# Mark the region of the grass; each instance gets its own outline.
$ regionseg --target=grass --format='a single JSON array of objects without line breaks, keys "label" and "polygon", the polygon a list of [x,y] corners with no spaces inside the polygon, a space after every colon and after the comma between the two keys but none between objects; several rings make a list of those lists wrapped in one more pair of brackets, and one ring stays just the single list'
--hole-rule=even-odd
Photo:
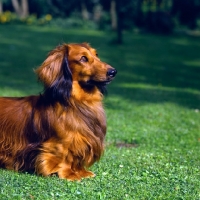
[{"label": "grass", "polygon": [[24,26],[0,26],[0,96],[20,96],[39,93],[42,89],[35,76],[33,71],[45,58],[47,52],[61,42],[79,42],[86,41],[91,43],[97,49],[101,59],[118,69],[118,74],[115,80],[108,87],[108,95],[105,99],[105,105],[107,116],[108,128],[106,140],[107,145],[105,153],[101,160],[91,168],[96,174],[95,178],[85,179],[80,182],[70,182],[53,177],[44,178],[24,173],[23,174],[0,169],[0,200],[9,199],[15,200],[28,199],[48,200],[87,199],[110,199],[114,200],[129,199],[143,200],[148,199],[200,200],[200,194],[200,62],[200,38],[174,35],[170,37],[154,35],[137,35],[129,33],[125,33],[125,44],[118,46],[110,44],[112,33],[107,33],[88,30],[69,30],[56,28]]}]

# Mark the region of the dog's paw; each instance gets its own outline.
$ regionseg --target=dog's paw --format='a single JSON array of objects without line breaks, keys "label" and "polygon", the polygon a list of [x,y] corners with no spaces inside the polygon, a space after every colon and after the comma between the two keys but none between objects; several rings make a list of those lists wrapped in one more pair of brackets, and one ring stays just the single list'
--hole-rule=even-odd
[{"label": "dog's paw", "polygon": [[78,171],[79,176],[82,178],[86,178],[95,177],[96,176],[93,172],[85,170],[86,169],[81,169],[83,170]]},{"label": "dog's paw", "polygon": [[58,172],[58,174],[59,178],[63,179],[67,179],[69,181],[80,181],[81,180],[81,176],[79,175],[80,174],[71,170],[65,170],[61,172]]}]

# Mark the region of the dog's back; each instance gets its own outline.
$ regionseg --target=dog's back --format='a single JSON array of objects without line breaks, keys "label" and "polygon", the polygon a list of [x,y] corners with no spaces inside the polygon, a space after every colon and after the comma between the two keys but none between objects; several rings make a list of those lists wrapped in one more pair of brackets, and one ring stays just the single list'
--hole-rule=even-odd
[{"label": "dog's back", "polygon": [[[4,167],[8,169],[19,170],[29,170],[34,167],[32,166],[36,155],[42,142],[46,140],[51,136],[51,132],[49,132],[49,129],[46,124],[48,123],[47,114],[44,112],[40,115],[41,106],[35,106],[39,103],[40,96],[29,96],[27,97],[22,97],[18,98],[14,97],[1,97],[0,100],[0,167]],[[38,109],[40,109],[38,113]]]}]

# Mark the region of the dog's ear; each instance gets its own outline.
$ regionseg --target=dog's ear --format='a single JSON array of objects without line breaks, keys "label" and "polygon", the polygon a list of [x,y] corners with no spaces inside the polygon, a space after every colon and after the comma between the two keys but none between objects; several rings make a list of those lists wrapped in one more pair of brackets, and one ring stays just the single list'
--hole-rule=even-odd
[{"label": "dog's ear", "polygon": [[37,74],[40,81],[43,82],[44,86],[44,92],[43,97],[50,103],[60,102],[62,104],[67,104],[67,100],[69,99],[71,93],[72,85],[72,76],[67,57],[68,55],[68,49],[67,45],[63,45],[58,47],[49,53],[48,57],[47,58],[40,67],[36,70],[36,74]]}]

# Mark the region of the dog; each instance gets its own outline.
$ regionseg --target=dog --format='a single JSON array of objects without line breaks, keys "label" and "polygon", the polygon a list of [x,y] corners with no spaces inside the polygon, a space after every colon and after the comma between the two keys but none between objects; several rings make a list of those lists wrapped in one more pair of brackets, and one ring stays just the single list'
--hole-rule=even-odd
[{"label": "dog", "polygon": [[74,44],[68,44],[64,43],[50,52],[45,60],[40,67],[35,70],[39,80],[44,84],[44,91],[39,95],[23,97],[0,97],[0,167],[3,168],[21,172],[25,171],[34,173],[44,176],[48,176],[56,174],[59,178],[73,181],[89,177],[95,177],[94,173],[88,170],[90,166],[100,159],[104,150],[104,140],[106,133],[106,121],[102,101],[106,86],[112,81],[117,73],[117,70],[99,59],[97,52],[88,43]]}]

